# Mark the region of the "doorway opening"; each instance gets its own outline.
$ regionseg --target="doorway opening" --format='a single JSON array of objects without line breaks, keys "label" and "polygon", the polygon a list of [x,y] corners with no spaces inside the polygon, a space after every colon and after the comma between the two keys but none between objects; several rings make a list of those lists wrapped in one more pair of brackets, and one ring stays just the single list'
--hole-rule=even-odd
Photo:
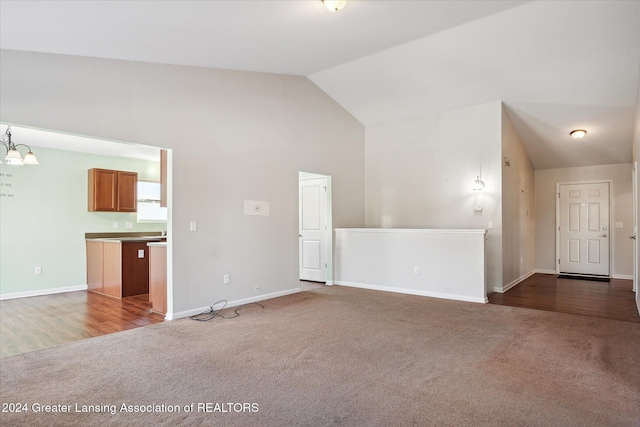
[{"label": "doorway opening", "polygon": [[305,172],[299,172],[298,180],[299,186],[299,280],[324,283],[330,286],[333,282],[333,237],[331,191],[331,176]]}]

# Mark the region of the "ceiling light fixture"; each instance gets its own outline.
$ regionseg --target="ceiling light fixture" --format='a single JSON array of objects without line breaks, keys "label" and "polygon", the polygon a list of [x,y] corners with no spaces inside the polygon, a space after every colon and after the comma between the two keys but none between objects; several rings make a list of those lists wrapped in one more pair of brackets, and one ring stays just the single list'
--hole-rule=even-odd
[{"label": "ceiling light fixture", "polygon": [[574,131],[570,132],[570,136],[575,139],[580,139],[584,137],[587,133],[587,131],[582,129],[577,129],[579,130],[572,130]]},{"label": "ceiling light fixture", "polygon": [[327,9],[333,12],[337,11],[341,9],[345,6],[346,2],[346,0],[322,0],[324,4]]},{"label": "ceiling light fixture", "polygon": [[[35,155],[27,144],[15,144],[12,140],[11,126],[10,125],[2,136],[2,144],[6,148],[7,152],[5,159],[8,165],[13,165],[17,166],[22,165],[38,165],[39,163]],[[28,152],[23,159],[17,148],[21,146],[27,147]]]}]

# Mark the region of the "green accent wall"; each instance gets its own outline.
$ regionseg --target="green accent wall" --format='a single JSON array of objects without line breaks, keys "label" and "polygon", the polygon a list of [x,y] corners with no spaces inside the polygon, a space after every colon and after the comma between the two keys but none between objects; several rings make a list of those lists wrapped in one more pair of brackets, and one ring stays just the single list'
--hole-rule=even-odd
[{"label": "green accent wall", "polygon": [[[31,147],[38,158],[40,166],[10,166],[3,162],[0,166],[0,295],[28,292],[37,292],[86,285],[85,232],[112,232],[159,231],[166,228],[166,223],[137,223],[136,213],[125,213],[87,212],[88,187],[87,172],[91,167],[139,172],[139,179],[159,180],[160,161],[154,162],[96,155],[35,147]],[[34,274],[36,267],[41,267],[42,275]],[[126,229],[126,222],[131,222],[134,228]],[[113,228],[116,221],[120,228]]]}]

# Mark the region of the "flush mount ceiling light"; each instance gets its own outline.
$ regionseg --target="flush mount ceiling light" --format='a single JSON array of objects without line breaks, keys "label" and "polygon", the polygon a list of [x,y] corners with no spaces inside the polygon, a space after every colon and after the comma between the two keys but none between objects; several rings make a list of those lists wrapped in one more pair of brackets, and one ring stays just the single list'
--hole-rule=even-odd
[{"label": "flush mount ceiling light", "polygon": [[[17,166],[22,165],[38,165],[39,163],[36,157],[27,144],[15,144],[12,140],[11,126],[10,125],[2,136],[2,145],[6,148],[7,152],[5,159],[8,165],[13,165]],[[25,147],[29,150],[23,159],[17,148],[22,146]]]},{"label": "flush mount ceiling light", "polygon": [[582,129],[577,129],[579,130],[572,130],[574,131],[570,132],[570,136],[575,139],[580,139],[584,137],[587,133],[587,131]]},{"label": "flush mount ceiling light", "polygon": [[346,2],[346,0],[322,0],[324,4],[327,9],[333,12],[337,11],[341,9],[345,6]]}]

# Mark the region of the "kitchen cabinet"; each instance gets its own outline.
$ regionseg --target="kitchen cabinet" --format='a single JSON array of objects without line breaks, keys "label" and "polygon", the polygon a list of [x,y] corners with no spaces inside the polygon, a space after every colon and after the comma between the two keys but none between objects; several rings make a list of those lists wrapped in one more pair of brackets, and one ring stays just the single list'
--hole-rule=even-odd
[{"label": "kitchen cabinet", "polygon": [[112,170],[93,168],[88,170],[88,210],[91,212],[99,211],[106,212],[137,212],[137,173],[133,172]]},{"label": "kitchen cabinet", "polygon": [[125,241],[105,239],[101,240],[86,240],[87,252],[87,280],[88,290],[119,298],[149,293],[149,262],[147,241]]},{"label": "kitchen cabinet", "polygon": [[167,308],[167,254],[166,243],[148,243],[149,249],[149,299],[152,304],[152,311],[161,314],[166,314]]}]

